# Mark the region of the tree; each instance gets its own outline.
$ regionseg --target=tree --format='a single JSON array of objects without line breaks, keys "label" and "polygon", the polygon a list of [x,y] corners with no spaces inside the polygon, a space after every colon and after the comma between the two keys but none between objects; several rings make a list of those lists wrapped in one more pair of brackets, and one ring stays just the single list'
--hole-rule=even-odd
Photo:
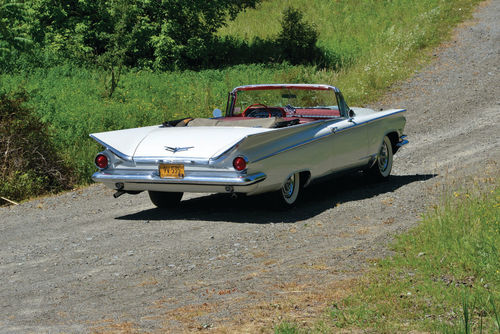
[{"label": "tree", "polygon": [[4,0],[0,0],[0,64],[3,68],[7,63],[17,52],[26,51],[31,44],[31,40],[26,30],[25,19],[25,8],[23,3]]},{"label": "tree", "polygon": [[112,31],[108,35],[108,41],[104,52],[97,56],[97,62],[109,75],[109,79],[105,77],[105,95],[110,98],[113,94],[118,85],[121,73],[126,60],[127,52],[134,48],[132,34],[133,27],[135,23],[135,19],[136,7],[127,0],[117,0],[114,4],[110,13],[110,18],[113,23]]},{"label": "tree", "polygon": [[90,61],[97,55],[104,53],[109,40],[109,36],[113,29],[113,23],[111,19],[110,10],[105,0],[32,0],[26,3],[30,10],[28,16],[31,36],[33,40],[46,56],[57,59],[69,59],[82,63],[86,63]]},{"label": "tree", "polygon": [[159,69],[169,69],[191,67],[195,65],[209,53],[211,47],[217,39],[215,32],[240,11],[256,5],[259,0],[76,0],[33,0],[16,3],[0,0],[0,47],[3,51],[20,49],[23,41],[33,40],[41,60],[40,64],[46,63],[46,59],[58,61],[67,59],[80,64],[96,63],[115,69],[125,66],[155,66]]},{"label": "tree", "polygon": [[[261,0],[214,0],[210,1],[202,0],[168,0],[160,1],[156,0],[149,3],[158,9],[151,21],[160,23],[151,39],[154,50],[155,66],[160,69],[182,68],[195,66],[203,57],[214,42],[216,30],[225,25],[228,19],[234,19],[239,11],[253,7]],[[146,12],[152,13],[147,9]]]},{"label": "tree", "polygon": [[303,21],[303,14],[300,10],[289,7],[283,12],[283,18],[281,23],[282,29],[278,37],[278,42],[281,46],[284,55],[286,59],[295,64],[299,63],[312,62],[317,54],[317,49],[316,44],[318,36],[318,33],[314,26]]}]

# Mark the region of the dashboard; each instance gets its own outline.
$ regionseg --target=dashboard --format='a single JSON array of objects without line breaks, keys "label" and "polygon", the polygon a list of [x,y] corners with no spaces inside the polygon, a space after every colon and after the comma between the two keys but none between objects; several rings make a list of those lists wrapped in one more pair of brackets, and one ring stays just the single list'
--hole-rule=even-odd
[{"label": "dashboard", "polygon": [[282,109],[273,107],[266,108],[260,107],[256,107],[258,108],[253,108],[246,111],[245,114],[246,117],[262,118],[275,117],[284,117],[284,112]]}]

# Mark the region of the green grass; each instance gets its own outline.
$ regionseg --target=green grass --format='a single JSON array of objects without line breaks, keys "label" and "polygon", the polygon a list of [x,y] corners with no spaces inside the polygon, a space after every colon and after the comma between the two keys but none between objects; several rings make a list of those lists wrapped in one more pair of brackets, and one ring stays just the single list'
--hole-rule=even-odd
[{"label": "green grass", "polygon": [[277,34],[280,28],[281,11],[288,4],[303,10],[307,21],[315,23],[320,33],[319,46],[344,58],[349,65],[338,71],[317,68],[313,66],[294,66],[286,64],[269,64],[241,65],[218,70],[214,70],[155,73],[149,71],[129,70],[122,75],[119,86],[112,98],[104,98],[104,73],[96,70],[65,65],[22,73],[0,75],[0,90],[8,91],[20,88],[26,90],[31,97],[30,104],[41,119],[49,124],[53,134],[52,139],[61,156],[75,168],[80,183],[88,183],[94,170],[93,157],[101,148],[88,137],[88,133],[157,124],[165,120],[191,116],[210,116],[214,107],[224,108],[228,91],[235,86],[244,84],[289,82],[322,83],[334,85],[340,88],[350,105],[362,105],[375,100],[391,85],[410,76],[425,62],[427,50],[447,37],[452,27],[469,16],[474,6],[479,0],[366,1],[360,0],[320,1],[290,0],[285,2],[277,1],[265,1],[256,9],[243,13],[219,33],[250,40],[256,37],[268,38]]},{"label": "green grass", "polygon": [[440,34],[448,29],[447,25],[459,22],[463,16],[477,1],[422,0],[418,1],[406,0],[387,1],[341,0],[334,1],[326,0],[288,0],[284,1],[263,1],[254,9],[250,9],[240,13],[235,21],[230,22],[227,26],[220,29],[219,34],[222,36],[226,35],[248,40],[256,38],[267,39],[272,38],[278,34],[281,28],[281,19],[284,9],[288,7],[297,8],[304,12],[306,21],[315,25],[320,34],[319,38],[321,45],[333,48],[343,43],[351,43],[365,49],[385,42],[385,35],[380,32],[394,31],[395,35],[408,35],[417,31],[422,36],[426,35],[433,28],[441,29],[428,34],[426,39],[432,42],[439,42]]},{"label": "green grass", "polygon": [[[426,214],[418,227],[409,232],[399,236],[393,248],[395,255],[376,264],[376,268],[371,271],[354,287],[351,296],[339,302],[335,302],[328,311],[331,331],[341,328],[350,329],[366,329],[379,333],[407,332],[411,330],[451,333],[499,333],[500,299],[500,188],[497,181],[494,190],[455,192],[440,206],[436,207]],[[290,328],[294,328],[293,324],[287,323],[276,329],[276,333],[291,333]]]},{"label": "green grass", "polygon": [[[498,308],[500,301],[500,186],[494,190],[482,195],[455,192],[451,199],[425,216],[420,226],[409,233],[402,235],[394,247],[397,255],[378,264],[378,270],[368,277],[357,293],[331,309],[332,320],[337,327],[354,326],[374,328],[382,332],[402,331],[417,328],[425,330],[451,332],[465,332],[466,327],[472,328],[477,333],[482,325],[484,333],[498,331]],[[467,326],[463,323],[468,316]],[[496,305],[496,312],[492,305]]]},{"label": "green grass", "polygon": [[298,328],[295,324],[287,322],[282,322],[276,327],[274,332],[277,334],[292,334],[299,333],[299,329]]},{"label": "green grass", "polygon": [[422,50],[436,45],[442,41],[452,27],[469,15],[471,11],[479,1],[459,0],[407,0],[385,1],[347,0],[332,1],[328,0],[288,0],[286,1],[264,1],[255,9],[241,13],[235,20],[219,31],[220,35],[228,35],[251,41],[256,38],[267,39],[274,38],[281,29],[280,23],[283,11],[288,5],[302,10],[306,21],[315,25],[319,33],[318,45],[324,49],[334,53],[344,59],[349,66],[338,73],[326,71],[317,71],[311,79],[331,83],[341,88],[352,103],[366,103],[380,96],[380,92],[394,83],[411,75],[418,66],[417,62],[422,59]]}]

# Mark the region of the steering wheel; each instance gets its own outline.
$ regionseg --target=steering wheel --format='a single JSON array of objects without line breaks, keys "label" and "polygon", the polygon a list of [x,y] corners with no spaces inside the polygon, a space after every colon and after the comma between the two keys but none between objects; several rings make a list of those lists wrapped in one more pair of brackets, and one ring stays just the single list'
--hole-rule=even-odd
[{"label": "steering wheel", "polygon": [[271,112],[267,106],[261,103],[255,103],[250,105],[242,112],[242,116],[247,118],[246,113],[251,107],[257,106],[261,106],[265,108],[264,109],[268,112],[268,117],[271,117]]}]

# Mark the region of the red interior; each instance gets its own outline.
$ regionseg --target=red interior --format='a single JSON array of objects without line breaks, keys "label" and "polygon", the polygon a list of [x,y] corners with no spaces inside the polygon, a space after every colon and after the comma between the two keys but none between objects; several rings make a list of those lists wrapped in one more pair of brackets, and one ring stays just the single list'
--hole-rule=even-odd
[{"label": "red interior", "polygon": [[[296,109],[295,115],[286,115],[284,108],[274,107],[268,107],[274,110],[281,109],[283,116],[282,115],[283,120],[288,120],[299,119],[299,123],[305,123],[314,121],[319,120],[323,120],[326,118],[334,116],[338,117],[340,114],[339,110],[325,109]],[[245,117],[241,114],[237,114],[230,117],[226,117],[221,120],[230,120],[235,118],[240,119],[252,119],[252,117]],[[259,110],[259,107],[254,108]],[[248,110],[254,109],[253,107]]]}]

